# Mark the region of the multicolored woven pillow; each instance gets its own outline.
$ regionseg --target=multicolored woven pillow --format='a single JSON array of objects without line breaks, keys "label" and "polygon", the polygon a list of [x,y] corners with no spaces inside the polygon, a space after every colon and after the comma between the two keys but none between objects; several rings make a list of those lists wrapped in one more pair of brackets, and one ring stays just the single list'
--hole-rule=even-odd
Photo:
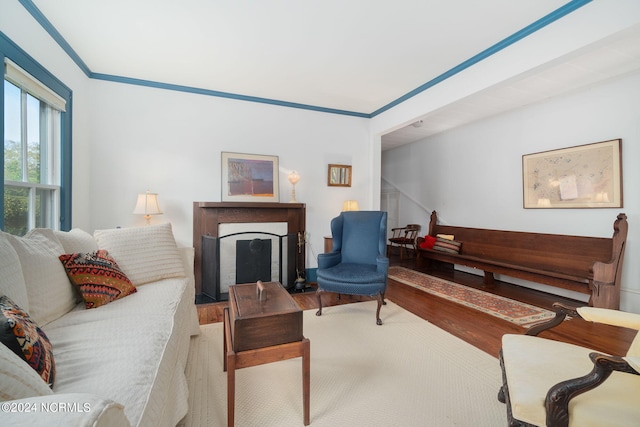
[{"label": "multicolored woven pillow", "polygon": [[90,253],[82,253],[64,254],[59,257],[72,283],[80,290],[87,309],[96,308],[136,292],[136,288],[118,266],[114,259],[110,256],[106,250],[100,250]]},{"label": "multicolored woven pillow", "polygon": [[31,366],[50,387],[53,385],[55,377],[55,365],[51,343],[45,333],[40,328],[29,316],[26,312],[19,307],[5,294],[0,297],[0,341]]}]

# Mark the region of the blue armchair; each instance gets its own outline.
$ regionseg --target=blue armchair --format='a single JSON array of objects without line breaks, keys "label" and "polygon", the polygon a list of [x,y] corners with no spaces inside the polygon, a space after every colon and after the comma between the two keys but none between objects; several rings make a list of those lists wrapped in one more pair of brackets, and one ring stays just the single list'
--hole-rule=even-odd
[{"label": "blue armchair", "polygon": [[378,303],[376,314],[376,324],[382,324],[379,314],[382,305],[387,304],[384,300],[389,264],[389,260],[386,256],[387,212],[379,211],[350,211],[343,212],[331,221],[331,228],[333,244],[332,252],[318,255],[317,281],[318,285],[317,294],[319,309],[315,315],[321,316],[322,312],[322,292],[332,292],[342,294],[376,296]]}]

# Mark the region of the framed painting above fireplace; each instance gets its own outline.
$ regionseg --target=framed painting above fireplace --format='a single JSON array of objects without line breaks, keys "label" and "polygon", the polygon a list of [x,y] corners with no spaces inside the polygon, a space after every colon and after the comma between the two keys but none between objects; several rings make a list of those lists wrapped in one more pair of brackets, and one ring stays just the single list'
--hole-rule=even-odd
[{"label": "framed painting above fireplace", "polygon": [[222,188],[221,201],[258,202],[279,202],[278,156],[222,152],[221,154]]}]

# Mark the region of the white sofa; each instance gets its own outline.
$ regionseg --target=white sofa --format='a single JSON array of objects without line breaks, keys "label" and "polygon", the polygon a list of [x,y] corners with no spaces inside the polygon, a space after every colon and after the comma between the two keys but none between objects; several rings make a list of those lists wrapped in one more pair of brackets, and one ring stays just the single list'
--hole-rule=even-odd
[{"label": "white sofa", "polygon": [[[55,373],[53,385],[49,386],[40,374],[6,345],[0,345],[0,425],[120,426],[175,426],[187,412],[188,389],[184,373],[191,336],[200,332],[194,300],[193,248],[177,248],[169,223],[142,227],[95,231],[93,236],[77,228],[67,233],[38,228],[19,238],[0,232],[0,297],[5,294],[31,318],[45,333],[51,343]],[[77,286],[73,285],[58,257],[62,254],[94,252],[99,249],[105,249],[136,288],[134,293],[95,308],[87,309]]]}]

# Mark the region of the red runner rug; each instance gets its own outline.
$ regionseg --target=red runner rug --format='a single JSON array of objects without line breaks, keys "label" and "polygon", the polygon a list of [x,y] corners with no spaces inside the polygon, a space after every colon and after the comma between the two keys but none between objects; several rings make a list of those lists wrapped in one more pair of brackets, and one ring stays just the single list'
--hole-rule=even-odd
[{"label": "red runner rug", "polygon": [[551,311],[496,295],[429,275],[403,267],[391,266],[388,274],[389,278],[437,296],[472,308],[518,325],[526,327],[531,324],[554,317],[555,313]]}]

